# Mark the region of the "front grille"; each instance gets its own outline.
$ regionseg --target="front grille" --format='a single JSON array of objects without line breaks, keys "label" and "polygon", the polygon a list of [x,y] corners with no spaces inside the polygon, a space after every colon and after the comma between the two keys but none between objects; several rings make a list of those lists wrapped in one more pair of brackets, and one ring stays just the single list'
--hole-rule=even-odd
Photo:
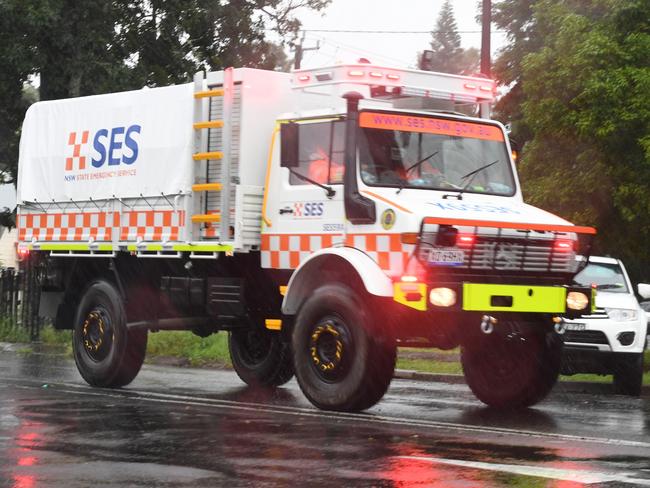
[{"label": "front grille", "polygon": [[593,313],[586,315],[581,315],[581,319],[609,319],[609,317],[606,312],[604,308],[596,308]]},{"label": "front grille", "polygon": [[585,331],[575,331],[567,330],[562,336],[565,343],[597,344],[609,345],[606,335],[601,331],[583,330]]},{"label": "front grille", "polygon": [[[573,273],[576,269],[575,252],[555,251],[553,245],[553,239],[533,239],[525,237],[517,238],[494,236],[476,236],[473,246],[464,249],[456,248],[464,251],[464,258],[462,263],[458,262],[449,265],[462,269],[537,272],[566,273]],[[426,262],[431,262],[430,258],[432,251],[439,247],[434,245],[435,241],[435,234],[423,235],[419,258]]]}]

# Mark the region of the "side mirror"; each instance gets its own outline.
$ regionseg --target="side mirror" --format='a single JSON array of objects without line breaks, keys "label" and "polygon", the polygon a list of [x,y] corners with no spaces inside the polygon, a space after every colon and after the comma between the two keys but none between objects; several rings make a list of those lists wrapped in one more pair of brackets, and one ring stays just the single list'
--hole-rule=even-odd
[{"label": "side mirror", "polygon": [[293,122],[281,124],[281,167],[294,168],[299,167],[299,124]]},{"label": "side mirror", "polygon": [[640,283],[637,285],[638,294],[645,299],[650,299],[650,284]]}]

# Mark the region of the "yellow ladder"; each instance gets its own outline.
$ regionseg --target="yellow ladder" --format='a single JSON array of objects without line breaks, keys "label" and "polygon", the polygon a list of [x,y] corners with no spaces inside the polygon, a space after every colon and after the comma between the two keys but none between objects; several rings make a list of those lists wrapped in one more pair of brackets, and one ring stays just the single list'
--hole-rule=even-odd
[{"label": "yellow ladder", "polygon": [[[222,129],[222,151],[195,152],[192,156],[193,161],[200,161],[221,160],[221,176],[222,182],[218,183],[214,182],[192,184],[192,191],[196,193],[203,192],[221,192],[221,198],[220,211],[215,213],[200,213],[192,215],[191,219],[192,223],[201,224],[207,224],[220,223],[219,236],[221,240],[230,235],[230,189],[231,185],[230,166],[230,154],[231,128],[234,80],[234,68],[227,68],[224,72],[223,88],[219,89],[198,90],[194,92],[195,104],[195,118],[203,112],[202,100],[208,98],[223,97],[223,120],[199,120],[194,122],[193,126],[194,130],[199,131],[206,129]],[[200,80],[195,79],[195,87],[203,87],[203,79],[202,74]],[[207,195],[204,200],[207,202]],[[199,145],[197,141],[197,150]]]}]

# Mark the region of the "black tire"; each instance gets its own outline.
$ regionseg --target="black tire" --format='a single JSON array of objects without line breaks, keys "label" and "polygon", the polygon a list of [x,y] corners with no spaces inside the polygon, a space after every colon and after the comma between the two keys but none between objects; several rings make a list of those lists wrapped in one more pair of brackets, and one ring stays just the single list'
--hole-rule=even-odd
[{"label": "black tire", "polygon": [[122,299],[113,285],[101,279],[91,284],[84,293],[77,309],[73,334],[73,350],[76,365],[81,375],[87,383],[93,386],[118,388],[127,385],[137,376],[145,357],[147,341],[147,330],[128,330],[126,324],[126,316]]},{"label": "black tire", "polygon": [[487,335],[480,332],[478,324],[471,324],[478,330],[467,337],[461,347],[461,362],[467,384],[478,399],[489,406],[502,409],[513,409],[529,407],[539,402],[548,394],[555,384],[559,375],[562,355],[562,342],[558,334],[544,323],[534,324],[504,321],[497,324],[493,333]]},{"label": "black tire", "polygon": [[253,386],[264,386],[271,387],[283,385],[293,377],[293,364],[289,345],[281,341],[279,333],[269,331],[260,327],[251,327],[250,329],[240,330],[230,332],[228,342],[230,357],[237,375],[247,384]]},{"label": "black tire", "polygon": [[391,334],[376,325],[371,312],[371,302],[362,300],[351,288],[338,284],[330,284],[319,288],[305,301],[298,314],[292,336],[292,345],[296,375],[301,390],[314,405],[321,409],[352,412],[364,410],[376,404],[383,396],[388,388],[394,372],[396,356],[396,346]]},{"label": "black tire", "polygon": [[643,353],[618,354],[619,357],[615,358],[613,376],[613,383],[615,392],[619,394],[637,397],[641,395],[643,376]]}]

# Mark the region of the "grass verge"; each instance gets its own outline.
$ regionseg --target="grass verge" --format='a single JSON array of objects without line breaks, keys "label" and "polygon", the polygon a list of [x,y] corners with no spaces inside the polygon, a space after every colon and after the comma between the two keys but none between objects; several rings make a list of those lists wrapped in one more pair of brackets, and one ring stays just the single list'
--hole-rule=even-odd
[{"label": "grass verge", "polygon": [[[397,368],[437,374],[463,374],[461,363],[452,356],[459,353],[458,349],[454,349],[450,351],[438,351],[430,353],[441,359],[428,359],[418,358],[418,349],[405,348],[400,350],[400,354],[397,361]],[[612,375],[580,374],[568,376],[563,375],[559,378],[562,381],[612,383],[613,379]],[[644,354],[644,367],[645,371],[643,379],[643,385],[650,385],[650,350],[646,350]],[[411,359],[410,355],[417,356]],[[445,358],[444,355],[449,355],[449,358]]]},{"label": "grass verge", "polygon": [[199,337],[188,331],[166,331],[162,333],[150,333],[148,337],[147,354],[148,358],[157,357],[172,357],[186,360],[190,366],[204,366],[208,365],[219,366],[232,366],[228,350],[228,338],[227,333],[217,333],[204,338]]},{"label": "grass verge", "polygon": [[10,321],[6,319],[0,319],[0,340],[5,342],[20,343],[26,343],[30,341],[30,335],[28,331],[20,326],[16,326],[12,325]]},{"label": "grass verge", "polygon": [[[166,331],[162,333],[150,333],[148,337],[147,362],[159,362],[163,358],[177,358],[176,364],[196,366],[232,367],[227,345],[228,339],[227,333],[220,333],[201,338],[188,331]],[[459,349],[443,351],[432,349],[399,348],[396,368],[436,374],[462,374],[462,368],[458,359]],[[58,346],[71,357],[72,351],[72,331],[57,331],[50,327],[44,327],[41,331],[41,340],[44,344]],[[12,326],[8,321],[0,320],[0,341],[6,342],[29,343],[29,333],[22,328]],[[562,381],[611,383],[613,377],[589,374],[580,374],[571,376],[561,376]],[[643,385],[650,385],[650,349],[645,354],[645,370]]]}]

